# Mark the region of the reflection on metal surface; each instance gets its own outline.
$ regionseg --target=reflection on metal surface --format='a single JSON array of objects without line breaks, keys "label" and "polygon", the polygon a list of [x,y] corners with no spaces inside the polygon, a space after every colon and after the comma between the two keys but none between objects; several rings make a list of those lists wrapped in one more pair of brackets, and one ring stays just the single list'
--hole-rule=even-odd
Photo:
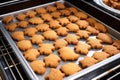
[{"label": "reflection on metal surface", "polygon": [[2,5],[15,2],[20,0],[7,0],[9,1],[4,1],[0,2],[0,5]]}]

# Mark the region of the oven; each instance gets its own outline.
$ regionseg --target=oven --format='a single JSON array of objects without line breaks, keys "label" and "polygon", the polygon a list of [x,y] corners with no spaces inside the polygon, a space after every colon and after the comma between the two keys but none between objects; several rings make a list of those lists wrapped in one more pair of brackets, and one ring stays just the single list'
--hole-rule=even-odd
[{"label": "oven", "polygon": [[[0,29],[1,30],[0,33],[0,80],[36,80],[41,79],[40,77],[36,77],[36,76],[32,70],[30,68],[23,57],[20,56],[22,55],[16,54],[20,52],[15,48],[14,43],[9,40],[9,37],[4,30]],[[82,71],[76,75],[70,76],[69,78],[65,78],[65,80],[119,80],[120,78],[120,54],[114,55],[116,56],[111,57],[107,60],[97,64],[95,66]],[[113,13],[100,5],[93,0],[64,0],[76,7],[81,9],[83,11],[95,18],[99,20],[100,22],[105,24],[106,25],[110,26],[109,30],[113,35],[119,39],[120,39],[120,36],[117,34],[120,34],[120,28],[119,30],[120,22],[120,18],[119,14]],[[22,11],[33,8],[37,6],[38,6],[55,2],[55,0],[11,0],[7,1],[4,0],[4,2],[0,2],[0,16],[2,16],[10,14],[16,12]],[[57,1],[65,1],[63,0],[56,0]],[[1,28],[1,24],[0,26]]]}]

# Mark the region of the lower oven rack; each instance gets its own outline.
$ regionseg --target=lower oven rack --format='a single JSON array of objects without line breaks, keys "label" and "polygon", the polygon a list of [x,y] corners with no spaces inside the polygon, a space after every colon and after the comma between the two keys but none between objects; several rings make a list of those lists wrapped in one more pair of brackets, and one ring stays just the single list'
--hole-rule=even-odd
[{"label": "lower oven rack", "polygon": [[25,80],[26,79],[27,80],[28,78],[25,73],[21,65],[21,64],[17,58],[16,59],[15,53],[8,42],[7,41],[5,37],[1,34],[0,35],[0,57],[1,71],[1,75],[4,75],[0,77],[2,78],[0,80],[2,79],[5,80]]}]

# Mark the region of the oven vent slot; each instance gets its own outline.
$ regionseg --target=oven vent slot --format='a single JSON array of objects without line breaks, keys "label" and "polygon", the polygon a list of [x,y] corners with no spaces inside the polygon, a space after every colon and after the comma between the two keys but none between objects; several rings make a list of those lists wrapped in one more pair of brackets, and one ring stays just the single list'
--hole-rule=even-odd
[{"label": "oven vent slot", "polygon": [[120,65],[118,65],[113,68],[99,75],[92,79],[93,80],[119,80],[120,78]]},{"label": "oven vent slot", "polygon": [[0,34],[0,63],[3,65],[1,65],[4,72],[5,72],[4,76],[5,76],[10,80],[28,80],[27,76],[26,76],[24,71],[19,61],[15,55],[14,51],[13,50],[10,45],[10,43],[9,45],[6,39],[3,35]]}]

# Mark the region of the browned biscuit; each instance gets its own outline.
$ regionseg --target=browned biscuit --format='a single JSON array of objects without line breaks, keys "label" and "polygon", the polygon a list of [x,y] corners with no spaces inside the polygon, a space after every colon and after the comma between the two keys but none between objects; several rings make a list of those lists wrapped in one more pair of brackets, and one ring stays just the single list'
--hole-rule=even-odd
[{"label": "browned biscuit", "polygon": [[113,44],[111,44],[119,49],[120,49],[120,40],[114,40]]},{"label": "browned biscuit", "polygon": [[120,50],[119,50],[115,47],[112,45],[105,45],[102,50],[103,51],[107,53],[111,56],[119,53],[120,51]]},{"label": "browned biscuit", "polygon": [[97,21],[93,18],[90,17],[86,19],[90,25],[90,26],[94,26]]},{"label": "browned biscuit", "polygon": [[85,30],[80,30],[75,34],[81,38],[87,39],[88,37],[89,39],[90,32],[89,32]]},{"label": "browned biscuit", "polygon": [[[110,0],[103,0],[104,4],[109,5],[110,6]],[[113,0],[113,1],[117,1],[117,0]],[[112,1],[112,0],[111,1]]]},{"label": "browned biscuit", "polygon": [[33,47],[32,46],[32,45],[30,41],[28,40],[20,40],[22,41],[18,41],[16,44],[19,49],[23,51],[27,50]]},{"label": "browned biscuit", "polygon": [[89,39],[88,37],[87,42],[91,47],[92,48],[97,48],[98,49],[103,47],[101,43],[102,41],[98,39],[90,38]]},{"label": "browned biscuit", "polygon": [[68,10],[66,9],[62,9],[64,10],[60,10],[61,15],[64,16],[68,16],[72,13]]},{"label": "browned biscuit", "polygon": [[46,70],[45,65],[45,63],[41,60],[34,60],[36,61],[32,61],[30,64],[30,66],[35,73],[40,74],[44,74]]},{"label": "browned biscuit", "polygon": [[53,13],[52,11],[51,16],[56,19],[59,18],[60,18],[61,14],[60,12],[56,11],[54,12]]},{"label": "browned biscuit", "polygon": [[90,32],[90,34],[95,35],[96,35],[100,32],[93,27],[89,26],[87,26],[86,30]]},{"label": "browned biscuit", "polygon": [[30,38],[31,42],[35,44],[39,44],[43,43],[44,37],[42,35],[36,34],[34,35]]},{"label": "browned biscuit", "polygon": [[35,11],[30,10],[25,13],[27,17],[31,17],[29,18],[35,17],[36,13]]},{"label": "browned biscuit", "polygon": [[53,12],[57,10],[57,8],[53,6],[47,6],[46,9],[48,12]]},{"label": "browned biscuit", "polygon": [[75,51],[76,52],[81,54],[85,54],[85,56],[88,52],[90,48],[91,50],[91,46],[86,43],[79,43],[74,47]]},{"label": "browned biscuit", "polygon": [[100,33],[95,37],[97,38],[101,40],[102,40],[102,42],[111,44],[113,42],[111,36],[109,34],[105,33]]},{"label": "browned biscuit", "polygon": [[57,80],[55,79],[59,80],[63,80],[63,78],[65,75],[59,70],[52,68],[50,68],[50,70],[49,75],[48,73],[45,77],[45,80]]},{"label": "browned biscuit", "polygon": [[43,24],[38,24],[36,27],[37,30],[42,32],[50,30],[49,25],[45,23],[41,23]]},{"label": "browned biscuit", "polygon": [[85,13],[81,12],[78,12],[74,14],[76,16],[81,19],[87,19],[88,17]]},{"label": "browned biscuit", "polygon": [[24,32],[22,31],[16,31],[11,33],[11,37],[15,40],[20,41],[25,39],[24,34]]},{"label": "browned biscuit", "polygon": [[26,16],[24,13],[21,13],[17,15],[16,18],[17,19],[23,21],[21,20],[25,20]]},{"label": "browned biscuit", "polygon": [[24,52],[23,51],[24,56],[28,61],[32,61],[36,60],[36,59],[40,54],[37,49],[32,49],[34,48],[28,50]]},{"label": "browned biscuit", "polygon": [[54,43],[55,48],[58,49],[59,49],[68,45],[68,43],[63,39],[57,39]]},{"label": "browned biscuit", "polygon": [[28,20],[28,22],[32,24],[40,24],[44,22],[40,17],[34,17]]},{"label": "browned biscuit", "polygon": [[71,16],[68,16],[68,18],[71,22],[75,22],[79,20],[79,18],[73,15],[69,15]]},{"label": "browned biscuit", "polygon": [[94,52],[92,57],[99,61],[101,61],[107,59],[110,55],[105,52]]},{"label": "browned biscuit", "polygon": [[62,48],[58,50],[59,56],[65,61],[70,61],[68,60],[72,61],[77,60],[79,56],[79,54],[76,54],[71,48],[67,47],[62,47]]},{"label": "browned biscuit", "polygon": [[29,36],[33,36],[36,32],[37,34],[37,29],[33,27],[28,27],[30,28],[26,28],[24,31],[24,34]]},{"label": "browned biscuit", "polygon": [[100,23],[98,23],[98,22],[94,24],[94,27],[101,32],[106,32],[107,30],[105,26]]},{"label": "browned biscuit", "polygon": [[77,26],[78,24],[80,29],[83,29],[87,28],[88,25],[89,27],[89,23],[85,20],[79,20],[76,22]]},{"label": "browned biscuit", "polygon": [[56,68],[58,65],[60,61],[61,60],[59,56],[52,54],[51,54],[46,57],[44,57],[45,66],[52,67]]},{"label": "browned biscuit", "polygon": [[57,34],[57,35],[62,36],[66,36],[68,33],[68,29],[65,27],[61,27],[55,30]]},{"label": "browned biscuit", "polygon": [[69,76],[76,73],[80,71],[82,69],[79,67],[80,66],[74,63],[70,62],[69,63],[63,64],[60,69],[64,74],[65,72],[65,75],[69,75]]},{"label": "browned biscuit", "polygon": [[53,20],[49,22],[50,28],[56,29],[57,28],[61,27],[61,26],[57,20]]},{"label": "browned biscuit", "polygon": [[13,16],[9,15],[11,16],[7,16],[3,17],[2,22],[7,24],[11,22],[13,20]]},{"label": "browned biscuit", "polygon": [[46,9],[42,7],[43,8],[39,7],[41,8],[37,8],[34,10],[38,13],[36,14],[42,14],[47,13]]},{"label": "browned biscuit", "polygon": [[57,8],[58,9],[64,9],[65,7],[65,5],[63,3],[57,2],[56,1],[55,5]]},{"label": "browned biscuit", "polygon": [[[120,1],[118,0],[104,0],[101,2],[104,2],[102,3],[106,5],[104,6],[108,6],[114,9],[115,9],[117,10],[115,11],[120,10]],[[114,10],[113,9],[113,11],[114,11]]]},{"label": "browned biscuit", "polygon": [[58,36],[56,32],[52,30],[47,31],[43,32],[43,34],[42,35],[46,38],[44,39],[50,40],[54,40],[58,39]]},{"label": "browned biscuit", "polygon": [[64,26],[65,25],[69,24],[70,23],[68,19],[65,17],[63,18],[58,18],[58,20],[60,23],[60,24]]},{"label": "browned biscuit", "polygon": [[74,14],[78,12],[78,10],[77,9],[73,7],[68,7],[70,8],[67,8],[70,12]]},{"label": "browned biscuit", "polygon": [[92,57],[85,56],[84,59],[80,60],[79,63],[79,65],[80,63],[82,67],[85,68],[93,65],[98,62],[97,60]]},{"label": "browned biscuit", "polygon": [[42,43],[44,44],[39,44],[40,48],[39,46],[38,50],[40,53],[41,54],[49,55],[53,53],[51,52],[56,49],[55,48],[52,44],[46,43]]},{"label": "browned biscuit", "polygon": [[76,35],[72,34],[68,34],[65,38],[65,39],[68,43],[69,44],[77,44],[78,43],[78,39],[81,38]]},{"label": "browned biscuit", "polygon": [[51,15],[48,13],[44,13],[46,14],[41,14],[41,18],[45,21],[49,21],[53,20]]},{"label": "browned biscuit", "polygon": [[77,32],[79,30],[79,26],[77,24],[73,23],[70,23],[66,25],[66,29],[67,27],[69,31],[72,32]]},{"label": "browned biscuit", "polygon": [[17,25],[16,23],[10,23],[5,25],[5,29],[9,31],[14,31],[16,29]]},{"label": "browned biscuit", "polygon": [[25,28],[28,26],[28,22],[26,21],[21,21],[17,23],[18,27]]}]

